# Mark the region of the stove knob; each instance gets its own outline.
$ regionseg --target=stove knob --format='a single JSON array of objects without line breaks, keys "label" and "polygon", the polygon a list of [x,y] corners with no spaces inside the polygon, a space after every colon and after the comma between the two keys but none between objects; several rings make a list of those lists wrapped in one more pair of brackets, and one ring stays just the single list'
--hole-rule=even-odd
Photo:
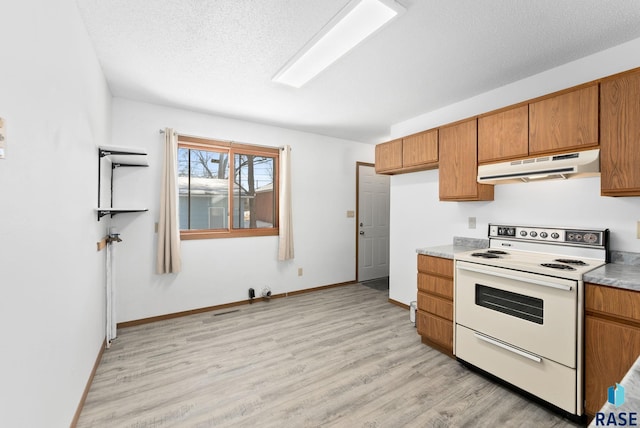
[{"label": "stove knob", "polygon": [[536,233],[538,232],[532,231],[530,232],[530,236],[536,238],[538,234]]},{"label": "stove knob", "polygon": [[520,231],[520,235],[523,237],[527,236],[527,232],[525,231]]},{"label": "stove knob", "polygon": [[553,232],[551,235],[551,238],[556,239],[560,238],[559,237],[559,234],[557,232]]},{"label": "stove knob", "polygon": [[547,232],[543,232],[545,231],[541,232],[540,233],[540,237],[543,238],[547,238],[548,236]]}]

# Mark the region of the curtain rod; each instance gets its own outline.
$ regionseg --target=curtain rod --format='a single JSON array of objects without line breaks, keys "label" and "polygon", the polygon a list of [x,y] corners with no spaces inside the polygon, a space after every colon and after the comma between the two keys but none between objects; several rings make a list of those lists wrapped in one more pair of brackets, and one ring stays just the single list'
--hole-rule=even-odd
[{"label": "curtain rod", "polygon": [[[276,147],[263,145],[259,145],[250,143],[243,143],[236,141],[222,140],[218,140],[231,144],[241,144],[270,149],[278,148],[283,151],[284,147]],[[211,139],[203,137],[184,134],[181,134],[174,131],[174,135],[175,134],[179,136],[195,138],[204,139]],[[160,128],[159,133],[164,135],[165,131],[165,130]]]}]

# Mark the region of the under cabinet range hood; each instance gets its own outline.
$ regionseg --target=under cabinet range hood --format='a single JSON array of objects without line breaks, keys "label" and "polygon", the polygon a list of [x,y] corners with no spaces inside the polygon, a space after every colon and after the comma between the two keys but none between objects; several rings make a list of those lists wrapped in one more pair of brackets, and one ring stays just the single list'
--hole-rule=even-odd
[{"label": "under cabinet range hood", "polygon": [[599,149],[591,150],[537,157],[478,166],[478,182],[486,184],[498,184],[530,181],[548,179],[567,179],[571,177],[597,176],[600,172],[599,159]]}]

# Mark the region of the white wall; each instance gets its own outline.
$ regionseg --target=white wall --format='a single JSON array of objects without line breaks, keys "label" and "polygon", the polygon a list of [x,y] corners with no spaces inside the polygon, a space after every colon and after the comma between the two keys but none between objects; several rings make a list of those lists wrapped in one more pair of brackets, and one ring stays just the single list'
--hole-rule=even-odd
[{"label": "white wall", "polygon": [[0,323],[2,329],[2,343],[0,355],[0,427],[69,427],[104,337],[104,253],[96,252],[96,243],[104,233],[95,217],[94,208],[97,202],[97,145],[107,143],[110,130],[110,94],[73,0],[33,0],[26,2],[3,2],[0,29],[2,52],[0,63],[0,116],[6,119],[7,139],[6,159],[0,159]]},{"label": "white wall", "polygon": [[[115,98],[113,102],[113,145],[145,148],[149,154],[150,168],[117,171],[114,205],[141,204],[150,209],[147,213],[118,215],[110,221],[119,228],[123,242],[117,244],[117,319],[121,322],[244,300],[250,287],[255,288],[258,295],[264,286],[269,286],[274,294],[355,280],[355,219],[346,217],[346,210],[355,210],[355,183],[356,161],[373,162],[375,146],[246,122]],[[292,191],[294,226],[295,260],[285,262],[277,261],[278,240],[276,236],[182,241],[183,271],[179,274],[155,275],[156,236],[153,223],[158,222],[159,190],[162,156],[162,139],[159,128],[171,127],[184,134],[276,147],[288,144],[292,147]],[[303,268],[303,277],[297,277],[298,266]]]},{"label": "white wall", "polygon": [[[536,183],[495,185],[495,197],[493,202],[438,202],[438,170],[417,173],[393,176],[391,182],[390,298],[407,304],[416,298],[416,248],[437,245],[450,244],[453,236],[486,238],[488,222],[511,222],[527,224],[608,227],[611,231],[611,247],[616,250],[640,252],[640,240],[636,239],[636,222],[640,220],[640,197],[616,198],[600,197],[600,177]],[[528,78],[395,125],[391,133],[394,138],[442,125],[640,66],[640,38],[636,40]],[[477,229],[468,229],[468,217],[477,217]]]}]

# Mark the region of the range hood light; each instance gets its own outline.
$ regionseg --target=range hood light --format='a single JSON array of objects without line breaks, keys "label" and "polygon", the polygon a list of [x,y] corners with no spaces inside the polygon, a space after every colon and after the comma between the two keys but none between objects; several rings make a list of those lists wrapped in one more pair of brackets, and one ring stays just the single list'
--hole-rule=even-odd
[{"label": "range hood light", "polygon": [[541,175],[534,175],[525,177],[521,177],[522,182],[528,182],[538,180],[543,181],[541,180],[554,179],[563,179],[565,180],[569,178],[567,174],[545,174]]}]

